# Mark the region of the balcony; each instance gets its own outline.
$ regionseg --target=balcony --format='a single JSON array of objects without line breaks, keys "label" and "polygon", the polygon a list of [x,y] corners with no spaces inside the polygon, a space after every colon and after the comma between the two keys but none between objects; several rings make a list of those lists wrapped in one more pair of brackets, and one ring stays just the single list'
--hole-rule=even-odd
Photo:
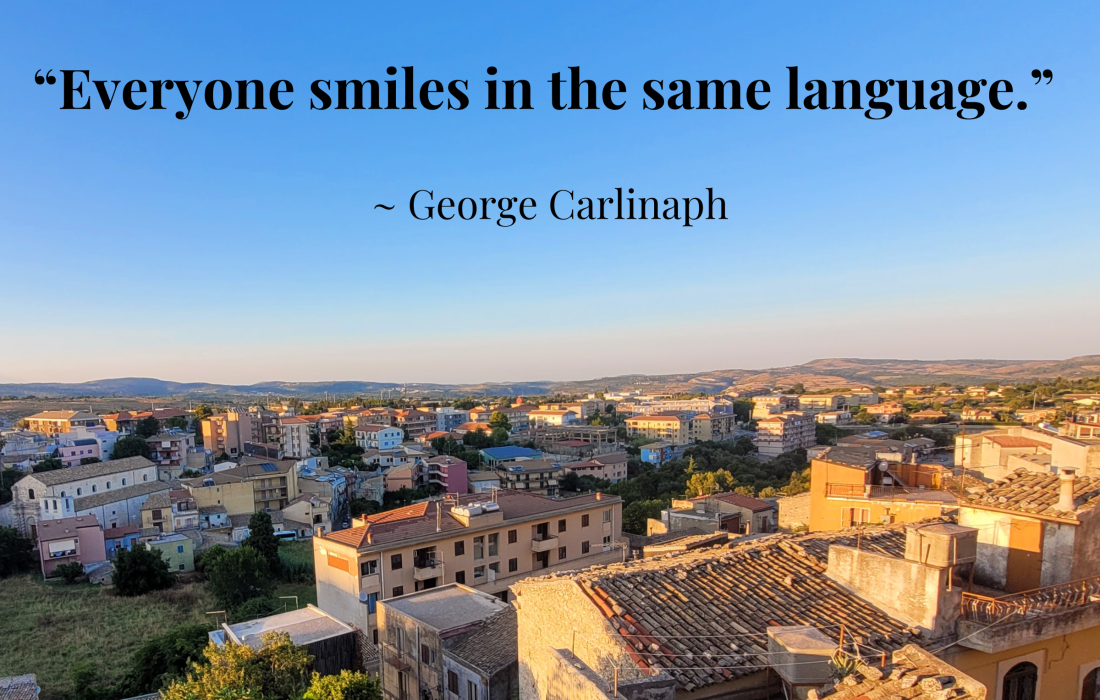
[{"label": "balcony", "polygon": [[827,483],[826,488],[826,497],[857,499],[907,500],[929,500],[955,502],[955,498],[951,493],[943,490],[925,487],[912,487],[887,485],[850,484],[844,483]]},{"label": "balcony", "polygon": [[422,581],[443,576],[443,569],[442,562],[435,560],[425,560],[414,563],[414,579],[418,581]]},{"label": "balcony", "polygon": [[1100,576],[993,598],[971,593],[963,593],[958,628],[959,644],[991,654],[1075,632],[1100,625]]},{"label": "balcony", "polygon": [[536,535],[532,540],[532,551],[538,553],[547,552],[556,549],[558,546],[558,539],[556,536],[542,535]]},{"label": "balcony", "polygon": [[361,577],[361,583],[360,587],[363,592],[370,592],[379,589],[381,585],[380,576],[379,574],[369,574]]}]

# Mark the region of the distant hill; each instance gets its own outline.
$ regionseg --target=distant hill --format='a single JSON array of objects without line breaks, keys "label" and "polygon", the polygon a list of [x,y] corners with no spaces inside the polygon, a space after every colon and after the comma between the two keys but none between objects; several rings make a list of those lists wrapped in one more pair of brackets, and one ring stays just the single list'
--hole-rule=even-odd
[{"label": "distant hill", "polygon": [[975,384],[993,381],[1006,383],[1062,377],[1073,378],[1100,375],[1100,354],[1060,360],[909,360],[841,358],[819,359],[801,365],[755,370],[731,369],[672,375],[626,375],[586,380],[467,384],[404,384],[365,381],[295,382],[272,381],[249,385],[172,382],[149,378],[106,379],[74,384],[58,383],[0,384],[0,395],[11,396],[68,397],[85,396],[108,397],[149,397],[182,396],[194,397],[265,396],[368,396],[404,390],[410,395],[454,396],[469,395],[533,395],[553,393],[577,393],[634,389],[650,392],[718,392],[733,388],[788,386],[800,382],[809,389],[820,389],[874,385],[893,386],[947,382],[954,384]]}]

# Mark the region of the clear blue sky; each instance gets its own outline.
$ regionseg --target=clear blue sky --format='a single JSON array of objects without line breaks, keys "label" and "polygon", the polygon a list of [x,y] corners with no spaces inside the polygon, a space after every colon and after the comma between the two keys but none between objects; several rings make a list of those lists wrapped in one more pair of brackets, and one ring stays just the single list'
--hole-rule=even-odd
[{"label": "clear blue sky", "polygon": [[[120,375],[228,382],[343,379],[414,381],[522,380],[786,365],[828,356],[1055,358],[1100,351],[1100,171],[1099,12],[1095,3],[867,3],[839,11],[824,3],[483,3],[163,3],[19,2],[7,2],[0,25],[0,293],[4,305],[0,381],[79,381]],[[777,104],[785,101],[787,65],[800,65],[802,79],[1010,79],[1028,106],[966,122],[944,112],[899,112],[880,123],[843,111],[641,111],[645,79],[767,79]],[[194,111],[183,123],[166,111],[60,111],[60,86],[35,86],[36,69],[88,68],[94,79],[291,79],[297,103],[287,112]],[[464,111],[309,111],[312,79],[383,79],[388,65],[415,65],[418,78],[469,79],[471,107]],[[673,222],[558,222],[545,206],[556,188],[606,198],[619,185],[653,196],[692,197],[710,186],[726,198],[731,219],[684,228]],[[449,196],[532,196],[539,200],[540,218],[505,230],[486,222],[419,222],[407,215],[407,197],[421,187]],[[624,80],[628,106],[619,112],[556,112],[549,107],[548,76],[575,64],[597,81]],[[483,79],[488,65],[534,84],[534,111],[486,112]],[[1051,85],[1032,86],[1033,68],[1054,70]],[[399,207],[388,213],[371,208],[380,201]]]}]

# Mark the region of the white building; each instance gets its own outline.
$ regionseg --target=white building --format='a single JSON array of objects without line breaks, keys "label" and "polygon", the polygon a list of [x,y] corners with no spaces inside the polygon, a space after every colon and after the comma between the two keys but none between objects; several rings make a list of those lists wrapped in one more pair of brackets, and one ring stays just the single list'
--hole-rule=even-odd
[{"label": "white building", "polygon": [[813,415],[798,411],[790,411],[757,421],[757,435],[755,443],[761,456],[774,457],[799,448],[808,449],[816,445],[816,423]]}]

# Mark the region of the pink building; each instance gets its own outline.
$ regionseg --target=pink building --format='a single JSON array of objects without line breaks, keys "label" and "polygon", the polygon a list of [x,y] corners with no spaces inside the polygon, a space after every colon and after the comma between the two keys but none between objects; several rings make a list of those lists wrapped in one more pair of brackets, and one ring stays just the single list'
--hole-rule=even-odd
[{"label": "pink building", "polygon": [[77,466],[81,464],[81,460],[87,458],[95,458],[102,461],[106,461],[101,452],[99,441],[93,438],[83,438],[63,441],[58,450],[58,455],[65,467]]},{"label": "pink building", "polygon": [[466,462],[455,457],[444,455],[440,455],[426,459],[429,475],[429,483],[437,484],[443,487],[446,493],[464,495],[468,493],[467,467]]},{"label": "pink building", "polygon": [[104,534],[97,519],[93,514],[74,517],[40,521],[37,526],[38,536],[38,546],[43,574],[48,578],[59,565],[76,562],[86,567],[91,564],[107,561]]}]

